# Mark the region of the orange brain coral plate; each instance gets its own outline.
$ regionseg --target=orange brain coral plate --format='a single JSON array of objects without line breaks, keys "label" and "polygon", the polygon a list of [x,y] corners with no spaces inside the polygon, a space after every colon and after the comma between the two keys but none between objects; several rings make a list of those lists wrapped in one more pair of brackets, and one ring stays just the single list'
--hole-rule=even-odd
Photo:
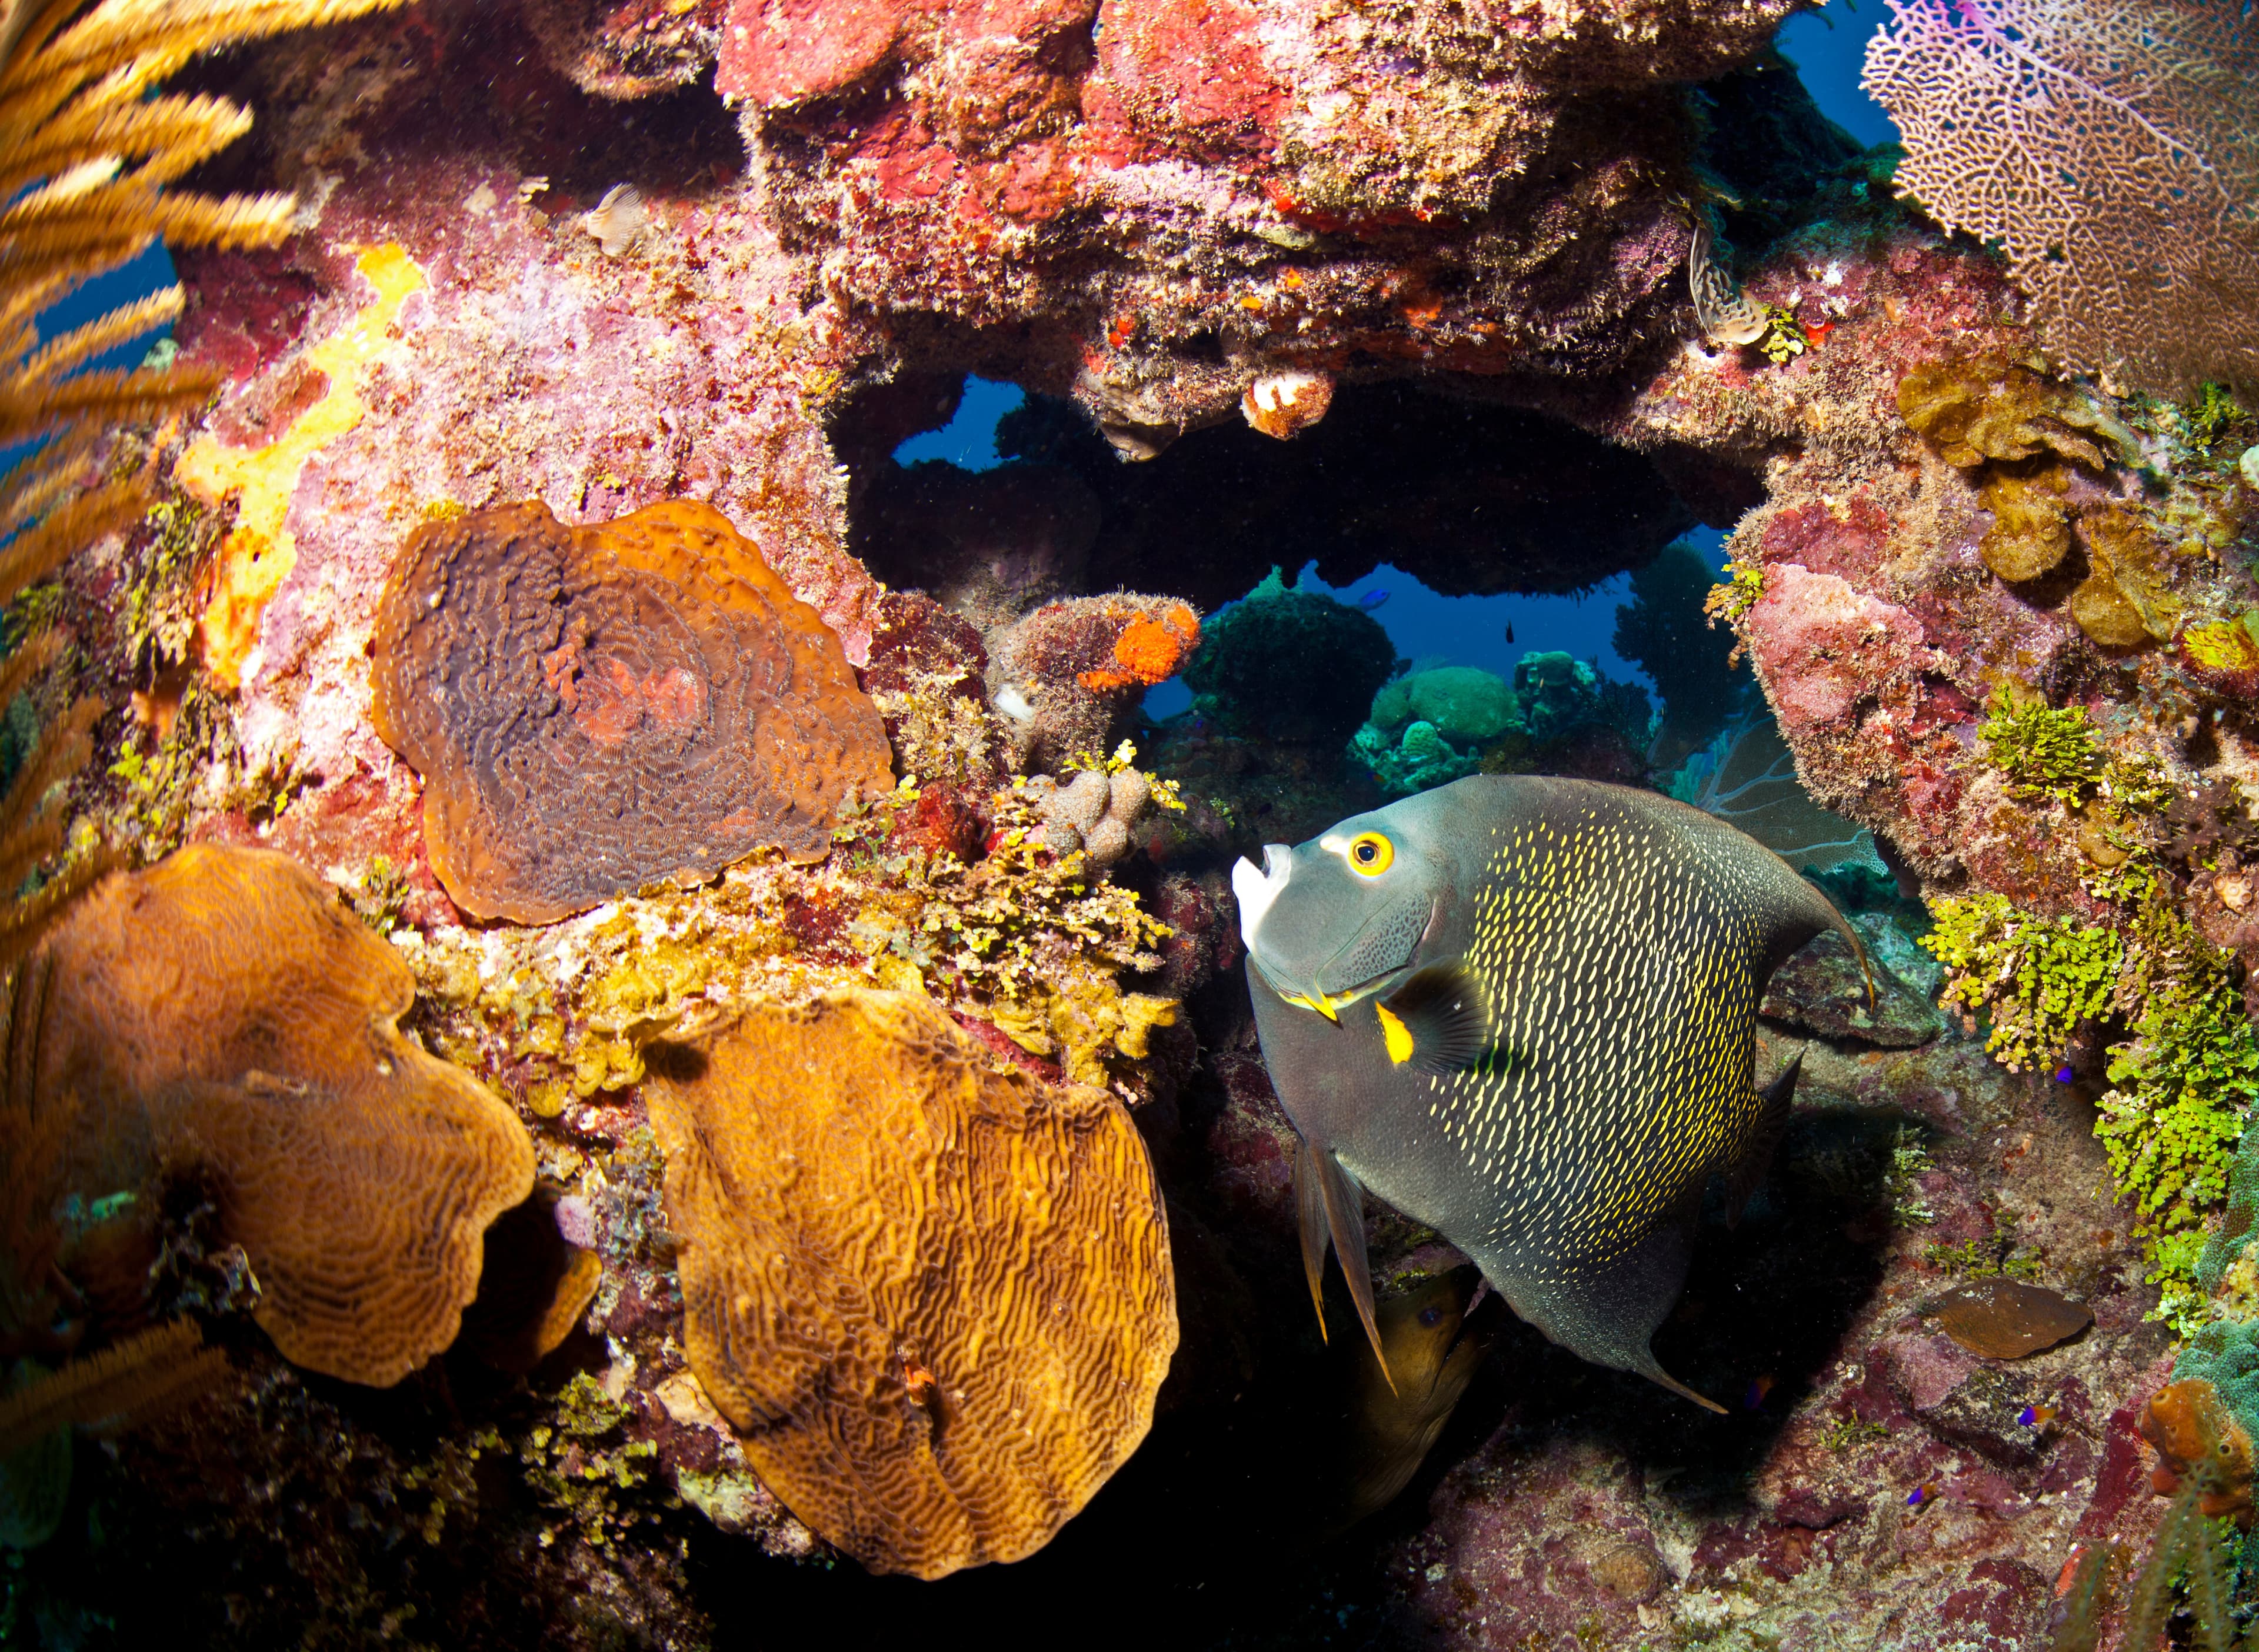
[{"label": "orange brain coral plate", "polygon": [[479,1282],[484,1231],[501,1213],[528,1198],[535,1174],[531,1138],[510,1107],[467,1073],[422,1050],[396,1028],[414,998],[413,977],[396,952],[342,908],[329,887],[285,856],[257,851],[192,845],[143,872],[114,875],[95,889],[22,969],[10,1022],[11,1070],[32,1072],[35,1106],[74,1107],[68,1182],[88,1197],[139,1187],[153,1171],[209,1178],[217,1195],[223,1240],[242,1246],[262,1290],[254,1317],[293,1364],[356,1382],[388,1386],[450,1344]]},{"label": "orange brain coral plate", "polygon": [[799,1517],[868,1568],[928,1577],[1034,1552],[1075,1513],[1143,1439],[1178,1336],[1165,1214],[1144,1144],[1124,1107],[1103,1090],[1051,1088],[1019,1072],[997,1072],[943,1011],[921,996],[861,990],[802,1008],[756,1008],[696,1047],[659,1047],[651,1057],[652,1119],[668,1157],[666,1194],[683,1244],[680,1262],[690,1361],[766,1484]]},{"label": "orange brain coral plate", "polygon": [[834,808],[852,790],[867,795],[892,786],[891,756],[878,711],[859,688],[837,638],[711,506],[677,500],[595,527],[567,528],[538,501],[424,525],[406,542],[381,599],[373,642],[373,719],[380,734],[424,777],[425,844],[435,872],[458,905],[476,916],[546,923],[666,878],[703,879],[764,846],[809,861],[825,854]]}]

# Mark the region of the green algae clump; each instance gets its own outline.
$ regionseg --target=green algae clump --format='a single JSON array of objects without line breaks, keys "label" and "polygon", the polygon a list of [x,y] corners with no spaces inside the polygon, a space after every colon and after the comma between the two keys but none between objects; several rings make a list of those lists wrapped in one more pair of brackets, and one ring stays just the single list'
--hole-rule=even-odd
[{"label": "green algae clump", "polygon": [[2006,687],[1997,690],[1986,706],[1986,717],[1978,730],[1989,760],[2020,791],[2076,804],[2105,774],[2105,758],[2083,708],[2054,709],[2037,697],[2026,697]]},{"label": "green algae clump", "polygon": [[2011,1072],[2022,1072],[2058,1057],[2082,1022],[2107,1014],[2124,955],[2124,944],[2113,929],[2021,913],[2003,895],[1985,890],[1966,898],[1942,898],[1930,902],[1935,926],[1921,942],[1949,971],[1942,1000],[1992,1014],[1986,1050]]}]

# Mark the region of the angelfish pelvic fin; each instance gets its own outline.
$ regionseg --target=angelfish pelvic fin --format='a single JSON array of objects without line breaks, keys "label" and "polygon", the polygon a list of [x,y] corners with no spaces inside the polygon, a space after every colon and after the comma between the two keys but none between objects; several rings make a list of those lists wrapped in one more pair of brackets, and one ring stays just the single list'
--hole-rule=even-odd
[{"label": "angelfish pelvic fin", "polygon": [[1727,1217],[1728,1228],[1737,1228],[1749,1202],[1767,1171],[1792,1114],[1792,1100],[1805,1050],[1800,1046],[1776,1078],[1759,1093],[1757,1115],[1739,1159],[1732,1168],[1727,1186]]},{"label": "angelfish pelvic fin", "polygon": [[1329,1236],[1341,1264],[1343,1274],[1385,1380],[1395,1392],[1378,1328],[1359,1186],[1351,1174],[1341,1165],[1331,1150],[1299,1141],[1295,1166],[1298,1217],[1306,1275],[1318,1306],[1322,1335],[1324,1330],[1322,1295],[1323,1261]]},{"label": "angelfish pelvic fin", "polygon": [[1302,1262],[1322,1339],[1330,1340],[1325,1322],[1322,1296],[1323,1276],[1329,1235],[1325,1199],[1317,1162],[1317,1150],[1298,1135],[1293,1167],[1293,1182]]}]

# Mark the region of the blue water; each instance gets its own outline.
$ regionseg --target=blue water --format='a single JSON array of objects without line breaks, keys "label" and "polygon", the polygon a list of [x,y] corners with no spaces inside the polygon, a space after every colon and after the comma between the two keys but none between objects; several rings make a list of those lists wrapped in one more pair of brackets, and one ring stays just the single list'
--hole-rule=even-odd
[{"label": "blue water", "polygon": [[[90,281],[41,313],[36,324],[40,339],[51,339],[111,310],[174,283],[176,268],[164,246],[154,244],[141,255],[119,268]],[[85,371],[135,367],[155,342],[172,334],[169,325],[93,358]],[[0,472],[17,462],[33,445],[26,443],[0,447]]]},{"label": "blue water", "polygon": [[[1616,653],[1612,643],[1618,608],[1630,601],[1629,575],[1616,575],[1580,597],[1520,595],[1445,596],[1386,564],[1347,587],[1334,587],[1316,579],[1315,561],[1301,570],[1298,586],[1356,605],[1375,591],[1386,590],[1387,600],[1371,611],[1402,658],[1421,662],[1477,666],[1510,678],[1514,663],[1529,652],[1564,651],[1592,663],[1603,676],[1655,689],[1648,675]],[[1160,719],[1189,709],[1192,694],[1179,680],[1172,679],[1150,691],[1144,704],[1148,715]],[[1685,538],[1722,569],[1724,533],[1700,528]]]},{"label": "blue water", "polygon": [[1859,82],[1866,42],[1884,20],[1884,1],[1832,0],[1822,9],[1792,17],[1780,30],[1776,39],[1782,53],[1796,65],[1800,78],[1821,110],[1863,145],[1899,142],[1899,133],[1884,110],[1863,92]]},{"label": "blue water", "polygon": [[1025,391],[1016,384],[967,375],[957,412],[947,425],[911,437],[898,445],[892,457],[897,465],[905,466],[937,459],[968,471],[980,472],[995,468],[1004,462],[995,445],[996,426],[1001,418],[1025,401]]}]

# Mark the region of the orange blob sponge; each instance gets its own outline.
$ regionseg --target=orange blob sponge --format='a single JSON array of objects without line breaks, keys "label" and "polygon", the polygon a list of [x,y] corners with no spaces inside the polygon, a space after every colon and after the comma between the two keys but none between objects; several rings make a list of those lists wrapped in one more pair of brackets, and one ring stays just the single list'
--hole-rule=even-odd
[{"label": "orange blob sponge", "polygon": [[1094,692],[1106,692],[1135,685],[1155,686],[1172,675],[1200,637],[1199,616],[1187,605],[1175,602],[1164,609],[1158,619],[1140,614],[1131,616],[1113,644],[1114,667],[1086,671],[1077,676],[1080,685]]}]

